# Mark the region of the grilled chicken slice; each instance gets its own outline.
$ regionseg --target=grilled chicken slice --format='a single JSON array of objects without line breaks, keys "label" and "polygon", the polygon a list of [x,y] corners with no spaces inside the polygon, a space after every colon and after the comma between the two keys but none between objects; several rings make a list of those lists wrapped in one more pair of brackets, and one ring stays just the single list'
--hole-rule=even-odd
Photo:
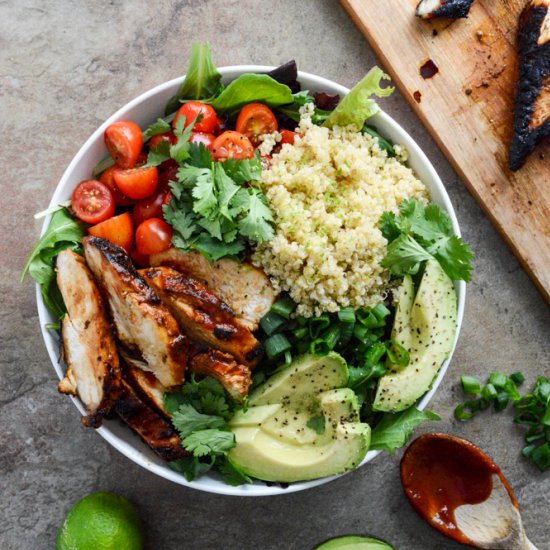
[{"label": "grilled chicken slice", "polygon": [[157,293],[149,287],[137,272],[123,249],[103,239],[95,237],[86,237],[82,240],[87,263],[107,298],[113,322],[116,329],[118,338],[122,345],[130,350],[139,352],[145,361],[147,369],[167,388],[181,384],[183,380],[189,343],[181,333],[177,322],[166,307],[161,302]]},{"label": "grilled chicken slice", "polygon": [[421,0],[416,7],[416,16],[425,19],[429,19],[441,17],[452,18],[463,18],[467,17],[474,0]]},{"label": "grilled chicken slice", "polygon": [[511,170],[515,171],[522,167],[529,155],[543,138],[550,136],[550,0],[531,0],[520,16],[518,31],[518,81],[515,105],[514,133],[510,147],[508,163]]},{"label": "grilled chicken slice", "polygon": [[120,391],[120,372],[119,359],[114,340],[101,296],[93,278],[82,257],[70,250],[64,250],[58,254],[56,263],[57,283],[68,311],[62,322],[62,354],[67,365],[65,377],[60,381],[58,388],[61,393],[79,396],[87,412],[87,416],[82,418],[83,425],[94,427],[99,427],[105,414],[109,412]]},{"label": "grilled chicken slice", "polygon": [[180,272],[190,276],[206,286],[232,309],[247,328],[252,331],[258,328],[259,321],[269,310],[276,298],[276,294],[268,278],[263,271],[246,262],[241,263],[226,258],[211,263],[199,253],[193,251],[184,253],[175,248],[171,248],[166,251],[158,254],[151,255],[149,259],[151,266],[169,266]]},{"label": "grilled chicken slice", "polygon": [[249,368],[243,365],[238,364],[232,356],[217,350],[208,350],[192,357],[189,364],[190,371],[199,374],[212,377],[219,381],[235,400],[240,401],[247,395],[251,384],[251,377]]},{"label": "grilled chicken slice", "polygon": [[164,394],[168,391],[152,373],[146,370],[147,365],[142,361],[127,356],[122,353],[121,356],[122,360],[123,376],[126,381],[130,384],[142,400],[149,406],[161,414],[168,417],[169,415],[164,406]]},{"label": "grilled chicken slice", "polygon": [[181,458],[190,454],[182,446],[180,438],[171,425],[169,421],[157,413],[140,399],[130,384],[122,378],[122,389],[120,397],[115,406],[115,411],[126,424],[161,458],[168,461]]},{"label": "grilled chicken slice", "polygon": [[189,338],[196,340],[216,349],[232,354],[241,363],[248,366],[255,365],[262,352],[262,346],[245,325],[237,318],[231,308],[221,300],[205,286],[196,280],[169,267],[155,267],[138,271],[143,278],[160,296]]}]

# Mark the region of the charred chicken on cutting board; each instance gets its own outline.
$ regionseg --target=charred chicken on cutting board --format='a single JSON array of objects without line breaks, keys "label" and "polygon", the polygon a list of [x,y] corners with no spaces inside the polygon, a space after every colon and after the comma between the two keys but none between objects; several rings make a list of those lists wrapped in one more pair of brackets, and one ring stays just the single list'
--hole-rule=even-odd
[{"label": "charred chicken on cutting board", "polygon": [[67,368],[65,376],[59,383],[58,388],[61,393],[78,395],[88,414],[82,420],[86,426],[99,427],[104,415],[108,413],[120,393],[120,368],[118,355],[101,295],[93,278],[82,257],[70,250],[64,250],[58,254],[56,267],[57,275],[57,282],[68,312],[62,320],[62,352]]},{"label": "charred chicken on cutting board", "polygon": [[467,17],[474,0],[421,0],[416,7],[416,15],[421,18],[425,19],[429,19],[441,17],[454,18],[463,18]]}]

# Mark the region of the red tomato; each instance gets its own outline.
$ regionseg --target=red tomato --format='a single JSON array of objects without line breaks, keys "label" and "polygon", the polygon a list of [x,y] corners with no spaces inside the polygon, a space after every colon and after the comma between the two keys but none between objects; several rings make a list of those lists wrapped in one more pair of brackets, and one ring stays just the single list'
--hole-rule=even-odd
[{"label": "red tomato", "polygon": [[108,151],[119,167],[126,169],[134,167],[142,148],[143,144],[141,129],[134,122],[122,120],[109,125],[105,131],[104,136],[104,140]]},{"label": "red tomato", "polygon": [[275,116],[271,110],[266,106],[260,103],[250,103],[241,109],[236,122],[236,131],[241,133],[248,137],[252,143],[256,146],[260,144],[259,136],[263,134],[268,134],[278,130],[278,124]]},{"label": "red tomato", "polygon": [[223,161],[229,158],[238,159],[251,159],[254,155],[254,149],[249,139],[241,133],[234,131],[226,131],[216,138],[212,146],[211,151],[215,160]]},{"label": "red tomato", "polygon": [[159,253],[167,249],[171,246],[171,241],[173,232],[171,226],[161,219],[157,218],[149,218],[139,225],[136,231],[136,248],[139,253],[147,255]]},{"label": "red tomato", "polygon": [[168,191],[169,188],[169,181],[177,181],[177,173],[179,169],[179,164],[178,166],[176,162],[175,165],[168,168],[159,173],[158,187]]},{"label": "red tomato", "polygon": [[103,183],[108,187],[112,194],[116,206],[127,206],[133,203],[133,201],[122,193],[114,181],[113,175],[116,170],[121,170],[115,165],[106,169],[102,174],[98,180]]},{"label": "red tomato", "polygon": [[212,133],[200,132],[193,132],[189,140],[190,143],[203,143],[207,149],[211,150],[213,144],[216,138]]},{"label": "red tomato", "polygon": [[136,202],[132,214],[133,220],[136,226],[140,224],[147,219],[152,218],[163,218],[162,206],[167,203],[167,196],[170,192],[162,188],[158,188],[151,196]]},{"label": "red tomato", "polygon": [[134,249],[130,252],[130,256],[135,264],[140,268],[149,267],[149,256],[141,254],[137,249]]},{"label": "red tomato", "polygon": [[288,130],[284,129],[280,131],[281,135],[281,139],[279,143],[281,145],[285,144],[286,143],[290,144],[294,144],[295,139],[299,134],[295,132]]},{"label": "red tomato", "polygon": [[128,252],[130,251],[133,240],[133,226],[132,219],[129,213],[127,212],[111,218],[89,228],[88,233],[94,236],[103,238],[114,244],[124,248]]},{"label": "red tomato", "polygon": [[83,221],[89,223],[93,224],[101,222],[114,215],[115,208],[115,204],[112,193],[106,185],[97,180],[88,180],[79,183],[73,192],[71,198],[71,206],[76,216]]},{"label": "red tomato", "polygon": [[177,143],[177,139],[175,135],[171,132],[165,132],[167,133],[158,134],[152,137],[149,142],[149,149],[153,149],[159,145],[162,142],[166,141],[173,145]]},{"label": "red tomato", "polygon": [[156,167],[149,166],[125,170],[118,170],[113,173],[113,177],[116,184],[122,193],[128,197],[134,199],[142,199],[148,197],[156,190],[158,182],[158,171]]},{"label": "red tomato", "polygon": [[185,128],[199,115],[203,115],[201,119],[194,124],[193,131],[200,132],[214,133],[216,130],[218,125],[216,113],[211,106],[197,101],[190,101],[181,106],[172,123],[174,128],[180,116],[185,117]]}]

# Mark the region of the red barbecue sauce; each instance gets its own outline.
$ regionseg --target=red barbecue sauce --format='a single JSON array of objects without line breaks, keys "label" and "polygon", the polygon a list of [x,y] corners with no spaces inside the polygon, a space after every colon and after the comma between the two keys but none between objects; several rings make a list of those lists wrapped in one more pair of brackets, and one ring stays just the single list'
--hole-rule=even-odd
[{"label": "red barbecue sauce", "polygon": [[448,536],[464,544],[472,544],[471,540],[458,529],[454,515],[455,508],[465,504],[477,504],[483,502],[490,496],[492,489],[492,474],[498,474],[517,508],[518,506],[510,487],[497,466],[476,446],[468,441],[445,434],[427,434],[416,439],[408,448],[401,461],[401,481],[407,497],[419,515],[431,525]]},{"label": "red barbecue sauce", "polygon": [[438,67],[433,60],[429,59],[423,63],[420,68],[420,75],[425,79],[429,79],[436,75],[439,71]]}]

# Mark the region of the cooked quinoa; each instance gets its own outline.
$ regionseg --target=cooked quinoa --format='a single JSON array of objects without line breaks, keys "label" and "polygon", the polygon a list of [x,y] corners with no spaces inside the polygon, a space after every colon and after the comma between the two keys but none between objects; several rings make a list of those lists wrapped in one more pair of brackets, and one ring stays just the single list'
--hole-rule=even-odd
[{"label": "cooked quinoa", "polygon": [[378,228],[378,221],[384,212],[390,210],[397,213],[400,202],[411,197],[426,205],[428,201],[427,189],[408,167],[403,164],[407,157],[405,149],[397,145],[398,158],[390,158],[378,146],[376,139],[362,134],[351,127],[330,129],[314,125],[311,121],[311,109],[304,109],[299,128],[300,135],[292,146],[285,143],[279,153],[273,156],[270,169],[263,172],[260,184],[273,212],[277,232],[272,240],[258,246],[251,260],[266,271],[278,291],[287,291],[298,305],[296,313],[307,317],[348,307],[372,306],[384,299],[389,286],[389,273],[379,265],[386,253],[387,242]]}]

